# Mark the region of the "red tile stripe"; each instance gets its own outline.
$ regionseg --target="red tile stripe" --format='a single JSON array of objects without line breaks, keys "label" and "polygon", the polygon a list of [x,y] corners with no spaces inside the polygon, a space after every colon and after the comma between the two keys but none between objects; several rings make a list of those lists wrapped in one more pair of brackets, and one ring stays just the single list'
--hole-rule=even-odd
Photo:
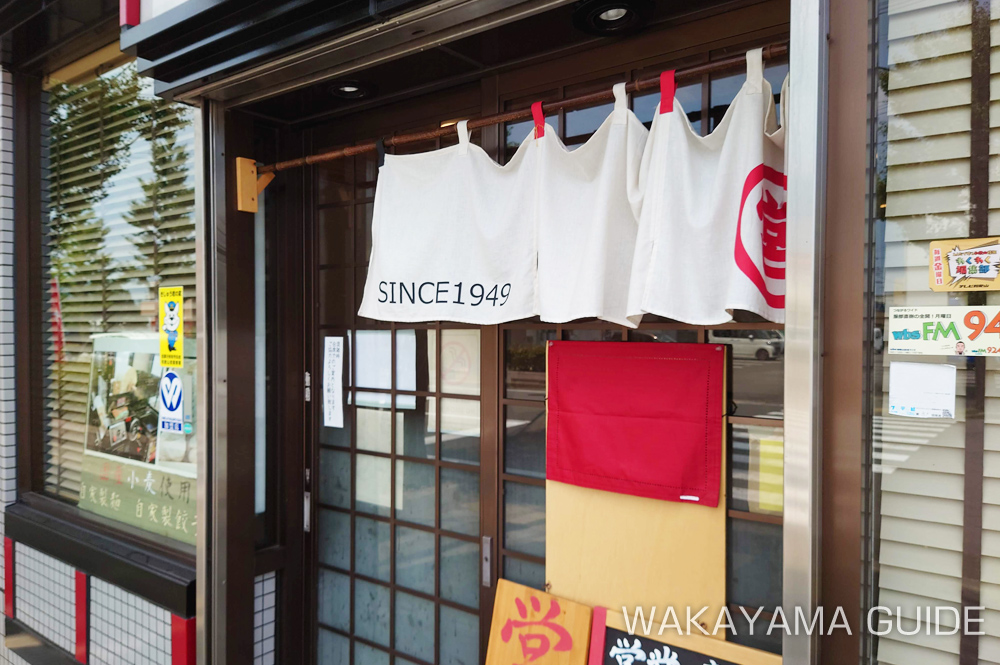
[{"label": "red tile stripe", "polygon": [[120,0],[120,26],[126,26],[133,27],[139,25],[140,21],[140,0]]},{"label": "red tile stripe", "polygon": [[76,571],[75,576],[76,615],[75,619],[76,635],[75,657],[77,661],[84,664],[88,663],[88,651],[89,633],[88,629],[89,607],[88,576],[80,571]]},{"label": "red tile stripe", "polygon": [[5,537],[4,541],[5,585],[4,612],[7,617],[14,618],[14,603],[15,593],[14,570],[14,542],[9,538]]},{"label": "red tile stripe", "polygon": [[172,665],[195,665],[196,659],[196,648],[195,617],[185,619],[176,615],[172,615],[172,624],[171,628],[172,640]]}]

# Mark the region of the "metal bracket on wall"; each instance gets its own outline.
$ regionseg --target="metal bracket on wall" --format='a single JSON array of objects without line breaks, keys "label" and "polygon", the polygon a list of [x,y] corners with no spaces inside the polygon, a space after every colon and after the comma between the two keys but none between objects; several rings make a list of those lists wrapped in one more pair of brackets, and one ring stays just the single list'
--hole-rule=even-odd
[{"label": "metal bracket on wall", "polygon": [[242,212],[256,213],[258,209],[258,196],[276,176],[274,172],[264,173],[258,177],[257,164],[254,159],[238,157],[236,159],[237,209]]}]

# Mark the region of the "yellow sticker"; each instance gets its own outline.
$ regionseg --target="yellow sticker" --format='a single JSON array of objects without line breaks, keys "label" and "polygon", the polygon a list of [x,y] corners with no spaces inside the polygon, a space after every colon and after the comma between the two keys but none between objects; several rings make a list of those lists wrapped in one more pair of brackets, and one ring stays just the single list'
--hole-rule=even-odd
[{"label": "yellow sticker", "polygon": [[929,283],[931,291],[940,292],[971,290],[1000,290],[1000,238],[992,237],[932,241],[929,246]]},{"label": "yellow sticker", "polygon": [[183,344],[184,340],[183,327],[183,287],[160,287],[159,294],[160,365],[164,367],[175,367],[179,368],[183,366]]}]

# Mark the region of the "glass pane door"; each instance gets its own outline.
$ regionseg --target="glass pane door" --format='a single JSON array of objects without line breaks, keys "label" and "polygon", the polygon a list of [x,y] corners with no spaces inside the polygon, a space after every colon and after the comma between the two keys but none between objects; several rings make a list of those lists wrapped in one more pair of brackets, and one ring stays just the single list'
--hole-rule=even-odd
[{"label": "glass pane door", "polygon": [[472,665],[480,661],[480,494],[481,422],[480,395],[481,331],[435,324],[395,326],[362,319],[356,315],[371,247],[372,207],[376,166],[373,158],[359,157],[317,168],[317,326],[314,348],[322,355],[324,336],[344,337],[344,427],[324,428],[319,416],[313,486],[315,501],[315,662],[327,665],[390,665],[397,663]]}]

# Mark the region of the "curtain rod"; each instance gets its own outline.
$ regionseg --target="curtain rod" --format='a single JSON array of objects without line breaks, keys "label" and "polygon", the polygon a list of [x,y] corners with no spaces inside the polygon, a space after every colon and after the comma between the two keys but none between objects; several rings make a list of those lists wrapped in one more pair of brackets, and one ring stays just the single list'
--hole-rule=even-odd
[{"label": "curtain rod", "polygon": [[[257,173],[262,174],[273,173],[309,165],[334,161],[338,159],[377,151],[376,142],[370,142],[259,167]],[[745,53],[703,64],[676,70],[675,79],[681,81],[692,79],[745,65]],[[614,100],[613,92],[610,88],[603,91],[566,99],[543,103],[542,108],[546,115],[561,110]],[[443,137],[458,131],[453,124],[437,129],[387,137],[382,141],[385,147],[398,146]],[[499,124],[524,120],[532,117],[530,108],[468,120],[468,130]],[[627,83],[625,90],[629,93],[660,89],[659,76]],[[763,49],[763,57],[765,61],[788,56],[788,42],[766,45]]]}]

